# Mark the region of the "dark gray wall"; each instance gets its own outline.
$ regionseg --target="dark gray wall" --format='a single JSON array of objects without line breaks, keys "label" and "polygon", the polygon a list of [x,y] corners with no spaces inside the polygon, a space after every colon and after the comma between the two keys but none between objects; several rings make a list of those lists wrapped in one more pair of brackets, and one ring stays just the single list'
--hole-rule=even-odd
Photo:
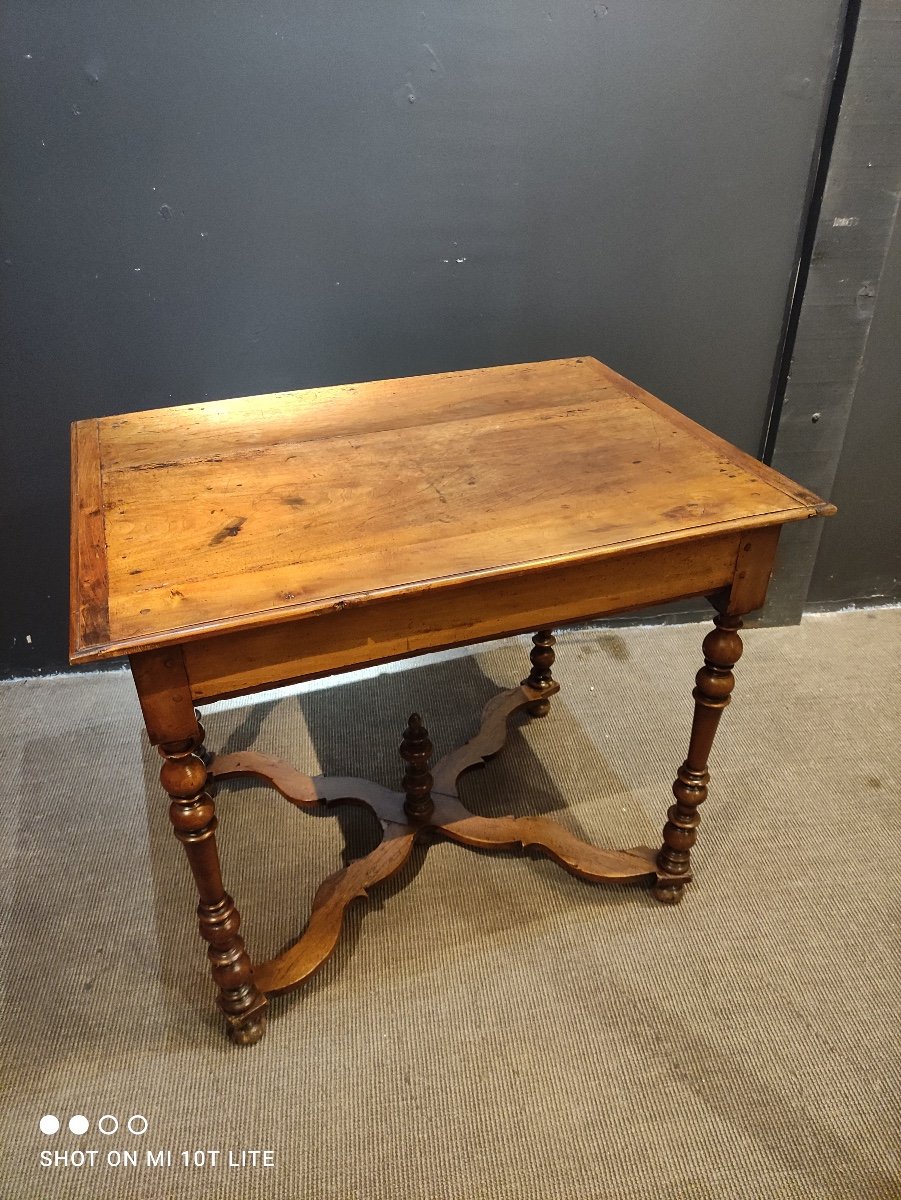
[{"label": "dark gray wall", "polygon": [[3,39],[3,201],[5,562],[12,567],[3,596],[1,673],[20,673],[64,665],[67,617],[68,421],[77,418],[228,395],[582,353],[597,355],[748,450],[758,449],[842,4],[840,0],[773,0],[741,5],[712,0],[543,0],[422,0],[374,5],[334,0],[120,4],[98,0],[9,0]]},{"label": "dark gray wall", "polygon": [[840,513],[824,527],[808,600],[828,607],[843,603],[901,600],[901,387],[901,224],[897,222],[884,269],[860,379],[855,394],[832,495]]},{"label": "dark gray wall", "polygon": [[[777,624],[797,622],[809,601],[821,537],[832,546],[856,547],[856,569],[844,579],[853,590],[832,597],[839,601],[878,593],[897,562],[897,531],[889,528],[890,511],[885,509],[875,530],[866,523],[866,500],[851,489],[891,496],[891,484],[879,479],[879,465],[898,471],[874,439],[901,435],[901,418],[894,416],[894,431],[887,420],[896,406],[893,386],[879,398],[871,394],[859,410],[858,395],[872,353],[876,358],[869,388],[889,383],[887,371],[879,369],[880,349],[869,341],[877,304],[884,320],[898,327],[898,310],[883,282],[901,195],[901,8],[896,0],[861,0],[851,12],[854,34],[845,39],[847,69],[835,122],[821,202],[811,209],[812,244],[798,312],[797,330],[790,349],[790,373],[774,431],[772,465],[824,496],[832,498],[851,422],[855,424],[849,461],[861,468],[855,481],[844,480],[846,503],[834,522],[804,522],[785,529],[763,620]],[[828,550],[820,571],[820,589],[831,570]],[[867,419],[874,408],[881,413],[881,425]],[[872,538],[889,535],[884,546]],[[870,546],[867,561],[861,552],[864,545]]]}]

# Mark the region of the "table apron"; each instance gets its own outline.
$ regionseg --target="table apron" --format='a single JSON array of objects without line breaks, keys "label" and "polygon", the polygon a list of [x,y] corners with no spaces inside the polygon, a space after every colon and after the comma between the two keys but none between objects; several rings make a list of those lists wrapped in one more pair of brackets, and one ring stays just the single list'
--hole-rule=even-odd
[{"label": "table apron", "polygon": [[715,592],[733,584],[746,530],[654,547],[586,562],[563,562],[504,578],[482,578],[344,606],[291,621],[184,642],[181,648],[192,699],[205,702],[432,651],[547,627],[551,628],[627,610]]}]

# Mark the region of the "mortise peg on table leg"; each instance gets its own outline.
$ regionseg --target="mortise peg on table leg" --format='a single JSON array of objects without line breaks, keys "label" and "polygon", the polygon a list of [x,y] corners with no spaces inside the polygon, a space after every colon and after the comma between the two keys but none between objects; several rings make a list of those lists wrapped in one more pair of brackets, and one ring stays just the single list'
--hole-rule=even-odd
[{"label": "mortise peg on table leg", "polygon": [[738,632],[743,623],[739,616],[719,615],[715,619],[716,628],[707,634],[703,643],[704,665],[696,675],[696,686],[693,691],[695,706],[687,758],[680,768],[672,788],[676,803],[668,811],[663,836],[664,844],[657,857],[657,865],[668,878],[659,878],[654,891],[655,896],[661,903],[676,904],[683,898],[684,882],[677,877],[690,878],[690,852],[696,840],[696,829],[700,822],[698,806],[707,799],[709,778],[708,759],[722,711],[728,705],[735,682],[732,668],[741,656],[744,647]]},{"label": "mortise peg on table leg", "polygon": [[403,778],[403,787],[405,795],[404,810],[411,821],[421,821],[431,816],[434,806],[431,794],[433,780],[428,768],[429,761],[433,748],[420,716],[415,713],[410,716],[400,748],[400,754],[408,766]]},{"label": "mortise peg on table leg", "polygon": [[[543,629],[536,632],[532,639],[533,648],[530,654],[531,671],[528,677],[522,681],[522,685],[540,691],[548,691],[553,688],[552,668],[555,661],[554,647],[556,640],[550,629]],[[530,703],[526,709],[530,716],[543,717],[549,712],[550,702],[547,696]]]}]

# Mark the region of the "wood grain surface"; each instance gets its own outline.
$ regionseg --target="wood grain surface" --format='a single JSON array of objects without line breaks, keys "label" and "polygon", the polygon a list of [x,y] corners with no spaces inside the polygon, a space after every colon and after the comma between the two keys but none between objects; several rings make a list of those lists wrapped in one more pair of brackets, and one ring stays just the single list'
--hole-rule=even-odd
[{"label": "wood grain surface", "polygon": [[77,423],[74,431],[72,661],[90,661],[341,609],[344,605],[453,586],[467,580],[540,574],[555,565],[583,563],[646,547],[781,523],[832,511],[824,502],[692,422],[591,358],[578,358],[221,401]]},{"label": "wood grain surface", "polygon": [[[742,539],[737,533],[700,538],[689,543],[666,544],[594,561],[549,564],[544,568],[501,577],[484,576],[456,581],[453,586],[433,586],[369,598],[357,597],[323,612],[185,642],[182,648],[193,697],[199,703],[256,690],[433,650],[565,623],[692,595],[706,594],[729,586],[743,545],[772,531],[753,530]],[[132,667],[143,655],[131,655]]]}]

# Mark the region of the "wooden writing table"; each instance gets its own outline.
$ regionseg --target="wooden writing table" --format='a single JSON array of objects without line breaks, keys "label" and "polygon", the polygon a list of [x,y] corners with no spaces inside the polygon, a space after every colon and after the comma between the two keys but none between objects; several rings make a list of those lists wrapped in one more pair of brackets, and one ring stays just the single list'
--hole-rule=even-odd
[{"label": "wooden writing table", "polygon": [[[185,847],[198,890],[200,926],[231,1035],[242,1045],[258,1041],[265,1029],[266,995],[297,986],[324,962],[336,944],[347,903],[400,868],[426,829],[474,847],[539,847],[573,874],[591,881],[649,877],[662,903],[681,900],[708,780],[707,760],[719,718],[734,686],[732,668],[742,652],[741,616],[763,605],[782,523],[834,512],[832,506],[712,434],[589,357],[197,404],[73,424],[71,654],[73,664],[128,655],[150,739],[159,749],[175,834]],[[517,708],[544,717],[559,686],[552,678],[554,628],[566,623],[695,595],[707,596],[718,614],[703,646],[688,755],[677,776],[660,849],[601,850],[581,842],[548,817],[484,818],[470,814],[457,799],[457,778],[503,745],[507,719]],[[400,751],[407,767],[398,792],[357,779],[313,778],[253,751],[214,758],[206,749],[195,705],[408,655],[536,629],[528,678],[488,703],[476,736],[429,768],[432,747],[419,715],[410,716]],[[214,781],[244,774],[266,779],[301,809],[344,801],[368,804],[385,830],[382,844],[320,885],[305,932],[293,947],[268,962],[253,965],[239,933],[239,914],[222,884],[215,835]]]}]

